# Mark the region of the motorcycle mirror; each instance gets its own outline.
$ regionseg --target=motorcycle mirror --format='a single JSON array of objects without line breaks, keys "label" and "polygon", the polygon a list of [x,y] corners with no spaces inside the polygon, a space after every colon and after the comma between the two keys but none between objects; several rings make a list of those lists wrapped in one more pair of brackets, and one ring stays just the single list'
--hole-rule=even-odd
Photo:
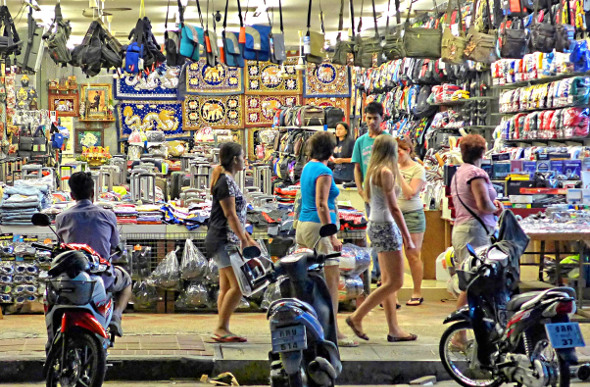
[{"label": "motorcycle mirror", "polygon": [[250,246],[243,249],[243,256],[248,259],[256,258],[260,256],[261,252],[261,251],[258,247],[254,246]]},{"label": "motorcycle mirror", "polygon": [[474,256],[472,257],[477,258],[477,254],[476,254],[475,250],[472,245],[468,244],[467,243],[466,247],[471,256]]},{"label": "motorcycle mirror", "polygon": [[48,215],[47,214],[39,213],[34,213],[31,219],[33,225],[40,226],[49,226],[51,225],[51,221]]},{"label": "motorcycle mirror", "polygon": [[323,226],[320,229],[319,233],[321,237],[326,237],[331,236],[337,234],[338,230],[337,226],[334,224],[327,224]]}]

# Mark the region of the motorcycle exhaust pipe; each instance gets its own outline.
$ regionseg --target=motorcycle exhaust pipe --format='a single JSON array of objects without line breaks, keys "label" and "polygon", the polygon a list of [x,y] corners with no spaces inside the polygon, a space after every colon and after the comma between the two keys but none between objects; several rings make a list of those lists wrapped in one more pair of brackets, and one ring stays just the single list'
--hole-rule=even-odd
[{"label": "motorcycle exhaust pipe", "polygon": [[582,381],[586,381],[586,380],[590,379],[590,363],[586,363],[584,364],[570,367],[571,376],[575,377]]}]

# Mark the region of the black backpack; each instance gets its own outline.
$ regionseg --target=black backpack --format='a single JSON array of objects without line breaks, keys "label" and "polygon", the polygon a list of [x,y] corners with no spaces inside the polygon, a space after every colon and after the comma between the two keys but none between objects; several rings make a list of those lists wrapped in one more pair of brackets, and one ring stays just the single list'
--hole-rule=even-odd
[{"label": "black backpack", "polygon": [[88,76],[94,76],[98,74],[102,68],[121,67],[122,60],[116,48],[120,46],[116,40],[104,29],[99,21],[96,20],[91,23],[81,44],[73,49],[71,53],[72,57],[71,65],[77,67],[81,67],[82,71]]},{"label": "black backpack", "polygon": [[421,86],[418,95],[416,102],[416,106],[414,107],[412,112],[415,116],[419,118],[428,117],[436,113],[439,107],[429,104],[427,100],[431,93],[431,86],[426,86]]},{"label": "black backpack", "polygon": [[70,63],[72,58],[70,50],[66,47],[71,33],[71,28],[69,20],[63,20],[60,3],[58,2],[55,8],[55,18],[49,30],[43,35],[43,39],[47,42],[47,46],[49,55],[54,62],[59,65],[65,66]]},{"label": "black backpack", "polygon": [[10,55],[20,55],[21,51],[21,46],[23,42],[21,41],[15,26],[13,19],[7,6],[5,5],[0,6],[0,28],[4,27],[4,32],[2,36],[0,36],[0,55],[4,58]]}]

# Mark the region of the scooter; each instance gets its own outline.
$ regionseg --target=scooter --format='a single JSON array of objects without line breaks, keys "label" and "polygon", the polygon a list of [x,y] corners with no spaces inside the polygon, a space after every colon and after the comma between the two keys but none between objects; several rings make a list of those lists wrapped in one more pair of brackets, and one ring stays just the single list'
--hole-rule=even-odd
[{"label": "scooter", "polygon": [[39,226],[48,226],[58,236],[58,243],[52,247],[37,242],[32,245],[37,249],[51,252],[53,259],[49,270],[44,301],[44,308],[48,339],[46,346],[46,360],[43,371],[47,386],[88,386],[97,387],[103,384],[106,368],[107,348],[114,346],[115,336],[110,331],[109,327],[114,307],[111,295],[105,288],[101,274],[110,273],[110,262],[104,259],[86,244],[64,244],[51,225],[48,215],[38,213],[33,215],[32,224]]},{"label": "scooter", "polygon": [[327,259],[338,257],[340,253],[324,255],[316,253],[315,249],[321,238],[336,234],[337,228],[333,223],[321,227],[319,237],[313,249],[301,249],[281,259],[266,276],[269,281],[278,283],[282,299],[272,302],[266,315],[270,322],[272,349],[268,355],[271,363],[270,378],[271,386],[286,386],[295,387],[311,385],[326,386],[333,386],[342,369],[342,365],[338,349],[336,331],[331,299],[326,283],[321,272],[322,266]]}]

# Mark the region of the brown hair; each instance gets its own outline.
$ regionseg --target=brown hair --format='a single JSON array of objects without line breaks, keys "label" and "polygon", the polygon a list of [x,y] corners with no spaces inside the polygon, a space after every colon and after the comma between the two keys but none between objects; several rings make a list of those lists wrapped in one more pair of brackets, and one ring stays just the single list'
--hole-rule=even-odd
[{"label": "brown hair", "polygon": [[216,166],[213,171],[211,177],[211,187],[210,189],[212,194],[215,186],[222,173],[229,171],[231,167],[235,157],[239,156],[243,153],[243,149],[241,145],[237,143],[233,142],[228,142],[221,144],[219,154],[220,161],[220,165]]},{"label": "brown hair", "polygon": [[460,145],[461,152],[462,158],[464,163],[472,164],[476,161],[482,158],[487,146],[486,140],[480,135],[476,134],[471,134],[461,138]]},{"label": "brown hair", "polygon": [[324,161],[329,159],[333,154],[334,149],[336,145],[336,142],[333,134],[329,132],[325,131],[319,131],[309,138],[306,143],[308,155],[309,155],[310,159],[316,159],[319,161]]},{"label": "brown hair", "polygon": [[403,149],[408,152],[409,152],[409,154],[412,159],[416,157],[416,155],[414,149],[414,145],[410,140],[403,138],[397,138],[396,140],[399,148]]}]

